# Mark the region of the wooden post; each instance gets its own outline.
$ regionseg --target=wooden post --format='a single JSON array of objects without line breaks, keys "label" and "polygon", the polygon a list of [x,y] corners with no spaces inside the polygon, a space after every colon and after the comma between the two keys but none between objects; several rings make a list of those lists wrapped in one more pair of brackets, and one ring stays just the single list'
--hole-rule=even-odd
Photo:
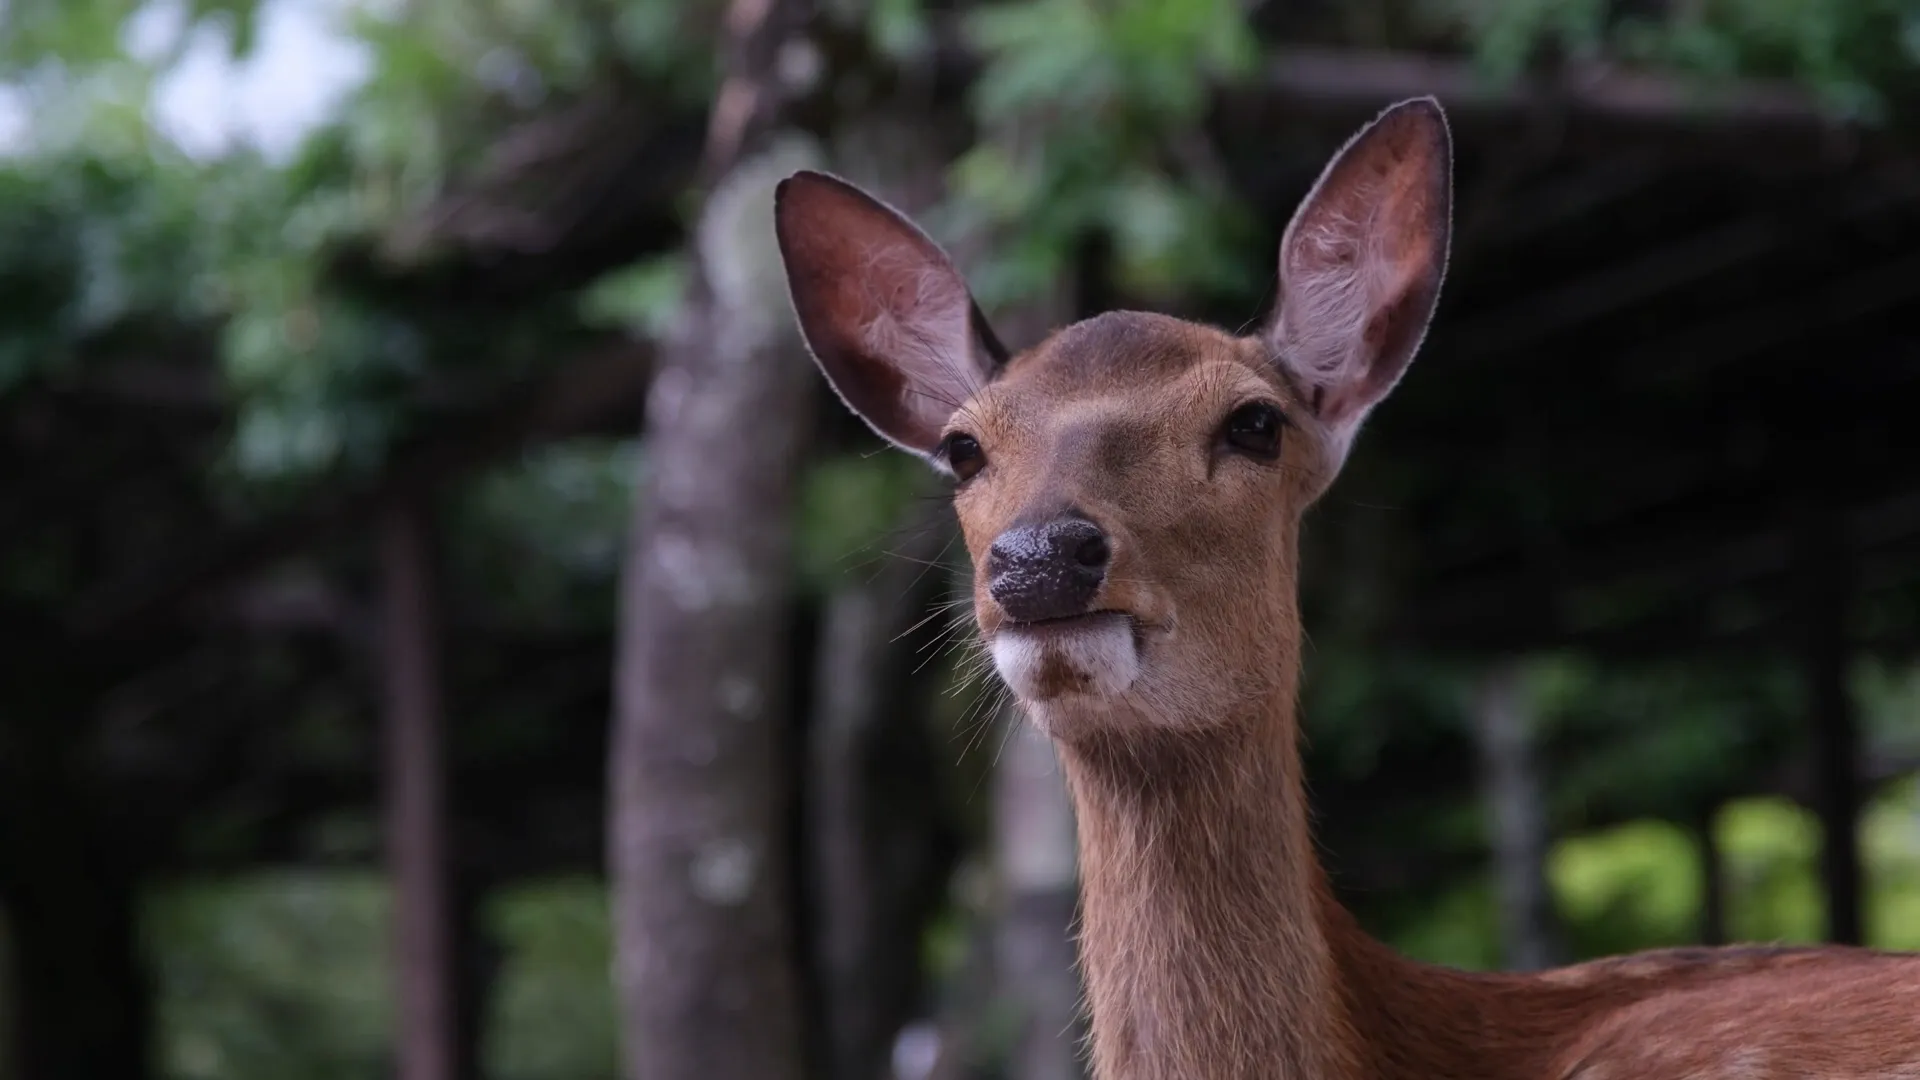
[{"label": "wooden post", "polygon": [[1483,795],[1489,819],[1507,967],[1517,970],[1536,970],[1557,964],[1559,955],[1553,905],[1544,869],[1550,842],[1538,771],[1533,757],[1531,719],[1522,700],[1519,665],[1506,664],[1485,675],[1473,710],[1478,737]]},{"label": "wooden post", "polygon": [[24,1073],[24,1063],[15,1028],[18,1006],[14,986],[14,960],[10,937],[12,930],[4,899],[0,896],[0,1080],[19,1080]]},{"label": "wooden post", "polygon": [[394,898],[394,961],[398,987],[397,1080],[459,1080],[449,885],[438,636],[426,510],[414,502],[391,509],[382,524],[381,549],[386,742],[385,783],[387,857]]},{"label": "wooden post", "polygon": [[1715,802],[1700,813],[1695,829],[1700,845],[1701,871],[1701,905],[1699,935],[1702,945],[1720,945],[1728,942],[1728,933],[1726,920],[1727,906],[1724,856],[1720,847],[1717,830],[1719,804]]},{"label": "wooden post", "polygon": [[1822,877],[1827,897],[1827,938],[1834,943],[1857,944],[1863,941],[1862,867],[1857,832],[1860,805],[1857,725],[1847,681],[1849,658],[1847,625],[1851,586],[1851,567],[1839,507],[1817,494],[1824,489],[1811,484],[1798,510],[1796,555],[1800,597],[1804,679],[1808,711],[1814,803],[1823,828]]}]

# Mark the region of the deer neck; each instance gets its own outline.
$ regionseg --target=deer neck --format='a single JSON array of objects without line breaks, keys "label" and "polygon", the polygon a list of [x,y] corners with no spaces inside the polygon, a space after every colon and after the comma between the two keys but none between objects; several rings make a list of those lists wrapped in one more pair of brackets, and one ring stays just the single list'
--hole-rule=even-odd
[{"label": "deer neck", "polygon": [[1358,1052],[1340,985],[1340,966],[1324,909],[1331,904],[1312,846],[1293,717],[1297,660],[1289,654],[1266,670],[1283,673],[1280,680],[1203,734],[1113,735],[1061,744],[1061,761],[1076,806],[1082,878],[1082,955],[1091,1013],[1095,1075],[1102,1080],[1330,1080],[1356,1075]]}]

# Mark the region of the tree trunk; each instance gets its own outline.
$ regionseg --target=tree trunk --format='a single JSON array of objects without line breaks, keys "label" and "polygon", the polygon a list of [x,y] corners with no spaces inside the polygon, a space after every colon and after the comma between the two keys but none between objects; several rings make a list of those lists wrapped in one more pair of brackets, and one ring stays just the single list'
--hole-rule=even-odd
[{"label": "tree trunk", "polygon": [[945,513],[920,515],[883,573],[849,583],[827,600],[807,783],[812,844],[812,874],[828,1074],[836,1080],[881,1080],[886,1076],[894,1037],[921,1002],[921,936],[943,897],[959,843],[939,797],[940,775],[925,717],[930,679],[914,677],[927,655],[918,649],[939,631],[931,625],[921,627],[946,581],[926,564],[938,559],[952,530]]},{"label": "tree trunk", "polygon": [[1077,901],[1077,850],[1072,810],[1052,743],[1012,707],[1000,721],[1010,729],[995,776],[995,849],[999,857],[1002,891],[995,959],[1003,996],[1018,1009],[1009,1073],[1012,1080],[1076,1080],[1085,1074],[1080,1051],[1085,1033],[1079,1004],[1081,995],[1072,929]]},{"label": "tree trunk", "polygon": [[394,954],[397,1012],[397,1080],[463,1080],[472,1073],[462,1060],[449,875],[439,632],[428,510],[415,501],[392,508],[382,522],[381,545],[386,753],[385,794],[387,859],[394,896]]},{"label": "tree trunk", "polygon": [[[896,534],[875,545],[886,550],[880,568],[852,570],[827,601],[816,677],[806,787],[811,847],[810,871],[827,1074],[837,1080],[880,1080],[887,1075],[895,1036],[921,1003],[921,935],[943,899],[959,843],[940,791],[940,768],[927,719],[937,665],[926,662],[948,621],[934,607],[947,593],[948,574],[937,566],[957,536],[943,490],[926,482]],[[838,170],[911,216],[930,208],[942,194],[949,151],[940,140],[951,128],[928,102],[904,101],[896,94],[885,107],[868,107],[833,143]]]},{"label": "tree trunk", "polygon": [[[964,925],[963,953],[954,976],[944,985],[927,1028],[934,1044],[932,1058],[923,1075],[897,1075],[893,1080],[1003,1080],[1006,1070],[997,1067],[997,1048],[989,1046],[990,1012],[998,989],[995,956],[997,925],[986,902],[972,903],[966,893],[987,891],[956,889]],[[956,878],[986,878],[988,873],[964,862]]]},{"label": "tree trunk", "polygon": [[[1051,741],[1028,722],[1016,705],[1002,708],[987,738],[1000,748],[994,771],[993,846],[999,889],[994,948],[994,971],[1000,998],[1015,1012],[1008,1080],[1078,1080],[1086,1074],[1082,1052],[1086,1031],[1073,926],[1078,904],[1077,841],[1072,807]],[[996,323],[1010,347],[1027,348],[1070,319],[1076,303],[1074,290],[1061,288],[1052,295],[1036,297],[1001,316]]]},{"label": "tree trunk", "polygon": [[623,578],[617,647],[609,836],[624,1066],[630,1080],[796,1080],[804,1071],[789,897],[790,855],[778,811],[784,804],[784,696],[791,504],[804,444],[812,371],[794,329],[771,224],[773,185],[795,168],[819,163],[811,143],[766,132],[792,88],[777,83],[781,48],[793,45],[808,11],[786,0],[737,3],[726,24],[733,40],[707,146],[713,185],[698,220],[687,300],[648,394],[641,483]]},{"label": "tree trunk", "polygon": [[1523,700],[1519,666],[1508,664],[1485,675],[1473,709],[1480,753],[1483,798],[1490,820],[1506,965],[1513,970],[1538,970],[1559,963],[1562,957],[1545,865],[1550,843],[1546,815],[1534,753],[1532,724]]}]

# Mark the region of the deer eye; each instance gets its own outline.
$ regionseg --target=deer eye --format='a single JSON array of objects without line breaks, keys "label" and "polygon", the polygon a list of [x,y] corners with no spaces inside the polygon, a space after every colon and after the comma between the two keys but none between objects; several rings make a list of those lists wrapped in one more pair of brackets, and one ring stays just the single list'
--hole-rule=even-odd
[{"label": "deer eye", "polygon": [[1270,460],[1278,456],[1282,429],[1285,424],[1284,416],[1276,406],[1266,402],[1254,402],[1237,407],[1228,417],[1223,427],[1221,437],[1228,447],[1256,458]]},{"label": "deer eye", "polygon": [[985,456],[978,442],[974,437],[960,433],[953,433],[944,441],[942,453],[949,467],[957,479],[963,482],[979,472],[985,464]]}]

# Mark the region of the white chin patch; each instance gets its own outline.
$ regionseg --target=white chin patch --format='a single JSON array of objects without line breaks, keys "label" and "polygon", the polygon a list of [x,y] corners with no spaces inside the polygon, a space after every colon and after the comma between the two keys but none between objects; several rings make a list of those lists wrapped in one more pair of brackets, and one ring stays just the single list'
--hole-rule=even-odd
[{"label": "white chin patch", "polygon": [[1122,614],[1100,614],[1034,625],[1002,626],[995,634],[990,651],[1001,678],[1025,702],[1046,702],[1072,693],[1104,698],[1122,693],[1132,685],[1139,671],[1139,657],[1131,620]]}]

